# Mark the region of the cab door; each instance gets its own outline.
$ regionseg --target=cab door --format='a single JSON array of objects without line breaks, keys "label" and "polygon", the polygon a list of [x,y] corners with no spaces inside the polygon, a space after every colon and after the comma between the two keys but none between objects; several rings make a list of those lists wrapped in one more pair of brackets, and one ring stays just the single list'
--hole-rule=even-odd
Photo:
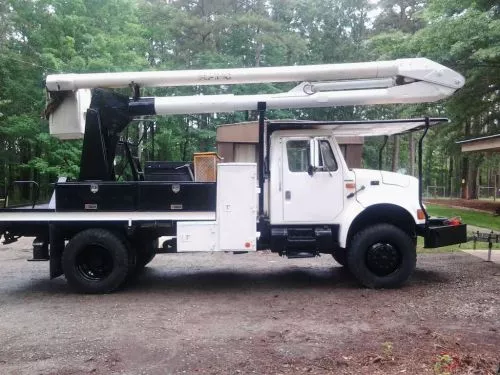
[{"label": "cab door", "polygon": [[329,137],[305,137],[301,138],[291,137],[285,137],[281,139],[282,151],[282,178],[283,222],[295,224],[309,223],[324,224],[333,223],[336,216],[340,214],[343,208],[343,172],[338,153],[338,149]]}]

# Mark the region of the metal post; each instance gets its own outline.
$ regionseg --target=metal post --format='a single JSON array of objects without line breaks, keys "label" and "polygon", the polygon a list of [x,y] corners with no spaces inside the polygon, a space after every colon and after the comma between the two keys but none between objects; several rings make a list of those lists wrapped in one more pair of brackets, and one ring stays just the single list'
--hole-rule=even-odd
[{"label": "metal post", "polygon": [[155,126],[156,124],[154,120],[150,125],[151,129],[151,133],[152,147],[152,153],[151,160],[156,160],[155,157]]},{"label": "metal post", "polygon": [[379,170],[382,170],[382,154],[385,147],[388,141],[389,136],[384,136],[384,142],[379,150]]},{"label": "metal post", "polygon": [[488,254],[487,261],[490,262],[491,262],[492,247],[493,245],[492,240],[492,236],[493,238],[494,233],[492,230],[488,237]]},{"label": "metal post", "polygon": [[423,151],[423,141],[428,131],[430,124],[429,117],[425,116],[425,126],[424,131],[422,135],[419,140],[418,147],[418,169],[419,189],[418,193],[419,197],[419,204],[421,208],[424,213],[426,220],[426,226],[429,216],[423,204],[422,199],[423,193],[422,189],[423,189],[422,183],[423,175],[423,159],[422,155]]},{"label": "metal post", "polygon": [[494,203],[496,201],[497,187],[497,176],[495,173],[494,178],[494,192],[493,199]]},{"label": "metal post", "polygon": [[265,155],[265,122],[266,106],[266,102],[258,102],[257,108],[258,110],[259,136],[259,142],[258,147],[259,151],[258,170],[258,180],[260,192],[259,195],[259,217],[262,217],[264,213],[264,177]]}]

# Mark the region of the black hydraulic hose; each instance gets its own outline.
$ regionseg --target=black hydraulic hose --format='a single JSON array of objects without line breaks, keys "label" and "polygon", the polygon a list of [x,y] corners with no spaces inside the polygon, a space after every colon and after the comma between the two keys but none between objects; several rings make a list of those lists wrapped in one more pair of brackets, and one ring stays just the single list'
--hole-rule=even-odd
[{"label": "black hydraulic hose", "polygon": [[426,222],[426,227],[428,222],[429,216],[423,204],[422,198],[423,196],[423,161],[422,163],[423,157],[423,141],[428,131],[430,124],[429,117],[425,116],[425,127],[422,135],[419,140],[418,149],[418,176],[419,184],[418,186],[419,190],[418,192],[419,204],[425,216]]}]

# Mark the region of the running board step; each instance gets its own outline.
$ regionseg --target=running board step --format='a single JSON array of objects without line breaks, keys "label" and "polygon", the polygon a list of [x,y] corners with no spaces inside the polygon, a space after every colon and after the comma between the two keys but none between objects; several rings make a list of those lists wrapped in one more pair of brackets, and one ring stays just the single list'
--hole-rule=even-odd
[{"label": "running board step", "polygon": [[289,259],[306,258],[312,258],[320,255],[316,252],[304,252],[306,251],[298,252],[290,252],[290,251],[286,253],[286,255]]},{"label": "running board step", "polygon": [[285,227],[282,226],[278,227],[273,227],[271,231],[271,249],[274,251],[292,258],[314,257],[320,252],[330,252],[335,246],[332,228],[328,226],[295,226]]}]

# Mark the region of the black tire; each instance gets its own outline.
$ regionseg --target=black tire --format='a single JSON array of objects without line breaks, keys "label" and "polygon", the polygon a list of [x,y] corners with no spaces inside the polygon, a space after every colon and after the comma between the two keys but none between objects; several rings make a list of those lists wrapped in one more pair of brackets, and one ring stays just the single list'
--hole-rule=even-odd
[{"label": "black tire", "polygon": [[390,224],[378,224],[365,228],[354,236],[347,254],[347,263],[351,272],[358,280],[363,285],[370,288],[395,288],[399,287],[407,281],[413,272],[416,266],[416,247],[413,238],[402,230]]},{"label": "black tire", "polygon": [[332,256],[336,262],[343,266],[347,268],[347,257],[346,250],[344,249],[336,249],[332,254]]},{"label": "black tire", "polygon": [[138,241],[135,247],[137,260],[136,261],[136,267],[138,271],[143,268],[153,260],[156,255],[156,250],[158,247],[158,239],[153,240],[146,240]]},{"label": "black tire", "polygon": [[86,293],[108,293],[117,289],[126,279],[135,257],[130,252],[124,239],[110,231],[103,229],[96,228],[94,229],[88,229],[78,233],[69,241],[65,248],[63,253],[62,262],[64,273],[69,285],[79,292]]}]

